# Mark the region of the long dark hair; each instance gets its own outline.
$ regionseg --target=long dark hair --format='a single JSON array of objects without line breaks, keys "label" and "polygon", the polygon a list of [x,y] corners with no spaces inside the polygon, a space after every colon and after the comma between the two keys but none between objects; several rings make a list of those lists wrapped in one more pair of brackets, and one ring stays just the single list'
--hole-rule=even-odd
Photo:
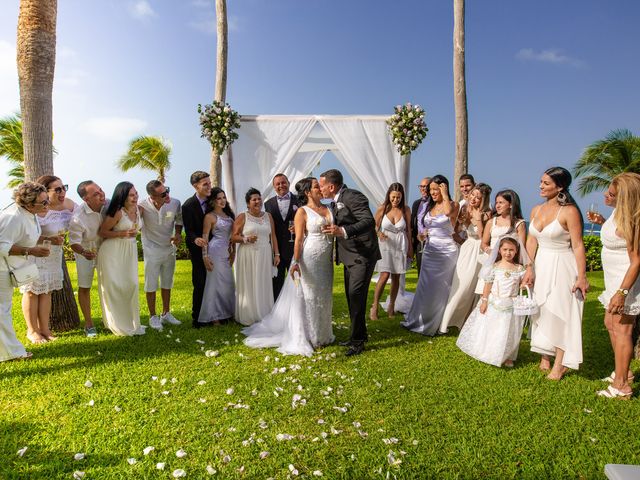
[{"label": "long dark hair", "polygon": [[308,200],[308,194],[312,188],[313,182],[316,179],[313,177],[306,177],[296,183],[295,187],[298,199],[299,206],[303,206],[307,204]]},{"label": "long dark hair", "polygon": [[393,182],[389,187],[386,194],[385,199],[383,203],[383,211],[385,215],[391,210],[390,194],[393,192],[399,192],[401,195],[401,199],[399,207],[404,213],[405,205],[405,193],[403,185],[397,182]]},{"label": "long dark hair", "polygon": [[[429,184],[429,188],[432,183],[435,183],[439,185],[444,184],[447,186],[447,190],[449,191],[449,182],[447,178],[442,175],[436,175],[431,178]],[[429,212],[434,207],[436,203],[433,199],[429,192],[427,205],[425,213]],[[424,223],[424,216],[423,221]]]},{"label": "long dark hair", "polygon": [[584,220],[580,209],[569,191],[569,188],[572,182],[572,176],[568,170],[559,166],[548,168],[544,173],[550,177],[557,187],[561,188],[561,190],[557,195],[557,201],[560,206],[572,205],[576,207],[579,213],[582,225],[584,228]]},{"label": "long dark hair", "polygon": [[[222,189],[218,187],[214,187],[211,191],[210,195],[207,200],[206,207],[206,214],[214,210],[216,198],[222,192],[226,198],[226,193]],[[226,215],[235,220],[235,215],[230,206],[228,200],[226,204],[222,210]]]},{"label": "long dark hair", "polygon": [[[510,228],[507,233],[511,232],[515,229],[516,223],[523,219],[520,201],[518,194],[512,189],[506,189],[498,192],[495,196],[496,200],[499,196],[500,197],[507,201],[510,205]],[[494,205],[492,213],[492,217],[497,216],[497,212]]]},{"label": "long dark hair", "polygon": [[490,203],[490,197],[492,190],[491,186],[487,184],[483,183],[476,183],[472,190],[477,190],[481,193],[482,197],[482,201],[480,207],[480,211],[483,213],[491,211]]},{"label": "long dark hair", "polygon": [[132,183],[125,181],[117,184],[115,188],[108,208],[106,214],[108,216],[114,217],[117,211],[124,207],[126,201],[128,197],[130,191],[134,186]]}]

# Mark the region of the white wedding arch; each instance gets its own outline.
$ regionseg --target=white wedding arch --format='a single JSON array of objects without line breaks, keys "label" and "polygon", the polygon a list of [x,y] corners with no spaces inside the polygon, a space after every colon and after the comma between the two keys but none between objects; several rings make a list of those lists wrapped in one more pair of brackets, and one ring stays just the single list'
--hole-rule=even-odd
[{"label": "white wedding arch", "polygon": [[244,210],[244,194],[251,186],[259,189],[265,199],[274,194],[271,183],[274,175],[279,172],[285,173],[293,186],[299,180],[309,175],[327,151],[331,151],[339,160],[360,189],[375,206],[382,203],[389,185],[394,182],[400,182],[407,190],[411,155],[401,156],[393,143],[386,124],[387,115],[242,115],[241,126],[237,131],[239,137],[222,157],[223,187],[232,206],[237,211]]}]

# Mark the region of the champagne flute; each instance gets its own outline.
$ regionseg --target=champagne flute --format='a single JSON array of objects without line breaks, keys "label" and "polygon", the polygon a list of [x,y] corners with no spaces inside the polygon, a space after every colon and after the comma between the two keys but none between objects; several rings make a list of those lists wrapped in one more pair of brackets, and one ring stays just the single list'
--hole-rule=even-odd
[{"label": "champagne flute", "polygon": [[290,230],[294,227],[294,221],[292,220],[291,219],[288,223],[290,231],[290,238],[289,242],[291,243],[294,242],[293,233],[294,232]]},{"label": "champagne flute", "polygon": [[87,251],[95,256],[94,257],[92,260],[92,266],[95,267],[96,265],[96,260],[95,255],[97,254],[97,249],[96,242],[94,241],[89,241],[87,244]]},{"label": "champagne flute", "polygon": [[[49,251],[50,253],[51,249],[51,244],[52,246],[51,240],[47,239],[44,239],[39,246]],[[37,259],[37,260],[40,265],[44,265],[46,261],[46,257],[42,257]]]},{"label": "champagne flute", "polygon": [[594,225],[594,221],[596,216],[599,215],[598,208],[598,204],[596,203],[591,203],[588,209],[588,214],[591,219],[590,223],[591,225],[589,233],[590,235],[593,234]]}]

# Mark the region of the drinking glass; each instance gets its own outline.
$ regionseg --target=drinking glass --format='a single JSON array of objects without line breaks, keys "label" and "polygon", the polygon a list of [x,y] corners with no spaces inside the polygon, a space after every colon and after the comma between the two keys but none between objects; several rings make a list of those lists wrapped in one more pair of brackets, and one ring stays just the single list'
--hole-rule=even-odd
[{"label": "drinking glass", "polygon": [[[87,244],[87,250],[88,252],[93,254],[97,254],[97,246],[95,241],[89,241]],[[95,255],[92,261],[92,266],[95,267],[96,265],[96,260]]]},{"label": "drinking glass", "polygon": [[[591,203],[588,209],[588,213],[593,220],[597,214],[598,216],[599,214],[598,203]],[[591,224],[589,234],[593,234],[594,225],[593,221],[589,223]]]},{"label": "drinking glass", "polygon": [[[51,250],[51,241],[47,239],[44,239],[39,246],[46,249],[50,252]],[[46,261],[46,257],[41,257],[37,259],[37,261],[40,265],[44,265]]]},{"label": "drinking glass", "polygon": [[[288,221],[289,229],[291,229],[294,227],[294,221],[292,220]],[[289,243],[294,242],[293,234],[294,233],[290,230],[290,238]]]}]

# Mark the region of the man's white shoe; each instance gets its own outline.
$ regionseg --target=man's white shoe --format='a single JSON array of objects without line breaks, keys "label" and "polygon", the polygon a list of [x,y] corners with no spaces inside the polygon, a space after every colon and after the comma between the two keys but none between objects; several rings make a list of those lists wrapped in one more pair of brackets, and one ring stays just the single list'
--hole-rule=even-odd
[{"label": "man's white shoe", "polygon": [[162,331],[163,327],[162,324],[162,320],[159,316],[155,315],[154,315],[150,318],[149,322],[149,326],[154,329],[161,331]]},{"label": "man's white shoe", "polygon": [[167,323],[173,325],[180,325],[181,321],[177,319],[169,312],[165,313],[161,317],[162,322]]}]

